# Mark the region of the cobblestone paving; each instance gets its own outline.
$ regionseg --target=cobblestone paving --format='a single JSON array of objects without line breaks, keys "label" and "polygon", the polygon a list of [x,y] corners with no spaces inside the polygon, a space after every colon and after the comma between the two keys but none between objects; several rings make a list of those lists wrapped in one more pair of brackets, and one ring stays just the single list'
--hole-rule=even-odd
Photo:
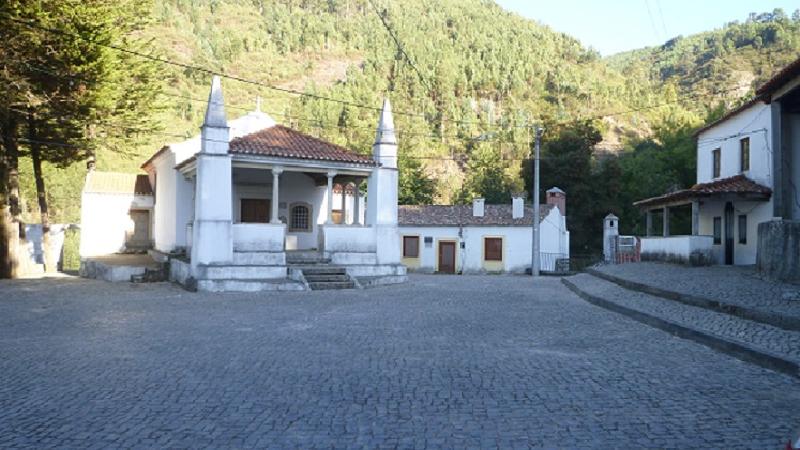
[{"label": "cobblestone paving", "polygon": [[738,342],[754,348],[778,355],[795,362],[800,362],[800,332],[786,330],[772,326],[739,318],[728,314],[711,311],[706,309],[687,305],[655,296],[625,289],[611,282],[586,274],[581,274],[568,279],[584,292],[638,311],[650,314],[677,324],[716,335],[727,340]]},{"label": "cobblestone paving", "polygon": [[800,423],[800,381],[753,366],[591,305],[569,292],[557,279],[545,278],[536,285],[527,277],[413,276],[408,285],[363,291],[215,295],[187,293],[167,284],[138,285],[67,279],[0,283],[0,448],[169,447],[306,448],[379,447],[428,448],[778,448]]},{"label": "cobblestone paving", "polygon": [[760,277],[753,267],[725,266],[692,267],[653,262],[643,262],[617,265],[604,265],[596,267],[600,271],[629,280],[648,284],[660,288],[683,294],[698,296],[731,304],[753,308],[800,318],[800,286],[772,281]]}]

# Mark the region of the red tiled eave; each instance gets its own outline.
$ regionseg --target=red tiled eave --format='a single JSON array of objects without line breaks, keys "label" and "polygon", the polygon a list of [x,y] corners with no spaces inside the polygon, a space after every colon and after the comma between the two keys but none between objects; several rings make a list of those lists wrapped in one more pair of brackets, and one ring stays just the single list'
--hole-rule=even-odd
[{"label": "red tiled eave", "polygon": [[343,147],[305,134],[281,125],[276,125],[245,136],[233,139],[230,144],[230,154],[261,156],[336,162],[371,166],[375,166],[376,162],[369,156],[357,154]]},{"label": "red tiled eave", "polygon": [[742,174],[727,178],[707,183],[697,184],[690,188],[677,191],[660,196],[646,199],[634,202],[634,206],[641,208],[650,208],[674,204],[687,203],[693,200],[703,198],[712,198],[717,196],[732,195],[738,196],[750,200],[768,200],[771,196],[772,190],[751,180]]}]

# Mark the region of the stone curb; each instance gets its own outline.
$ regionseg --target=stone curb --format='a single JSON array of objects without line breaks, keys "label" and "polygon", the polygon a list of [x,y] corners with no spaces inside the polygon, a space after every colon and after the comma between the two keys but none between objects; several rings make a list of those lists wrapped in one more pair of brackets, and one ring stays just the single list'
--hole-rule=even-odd
[{"label": "stone curb", "polygon": [[727,354],[743,361],[768,369],[786,374],[800,379],[800,366],[795,362],[766,351],[752,348],[736,342],[730,341],[712,334],[675,323],[647,313],[623,306],[606,299],[584,292],[567,278],[562,278],[562,283],[571,291],[583,299],[592,304],[628,317],[632,319],[682,338],[691,340],[723,353]]},{"label": "stone curb", "polygon": [[800,331],[800,319],[762,311],[707,298],[680,293],[632,281],[591,268],[587,268],[586,273],[616,284],[624,288],[652,295],[679,302],[688,305],[702,308],[765,324],[792,331]]}]

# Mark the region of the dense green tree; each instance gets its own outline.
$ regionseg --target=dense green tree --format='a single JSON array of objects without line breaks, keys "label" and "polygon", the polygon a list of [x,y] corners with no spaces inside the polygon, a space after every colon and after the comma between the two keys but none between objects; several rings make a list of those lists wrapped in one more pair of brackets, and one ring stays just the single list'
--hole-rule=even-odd
[{"label": "dense green tree", "polygon": [[419,159],[409,158],[401,158],[399,166],[399,185],[398,200],[400,205],[432,204],[436,191],[436,183],[431,177],[426,174],[422,165]]},{"label": "dense green tree", "polygon": [[[153,108],[160,87],[153,62],[132,59],[132,54],[112,50],[108,45],[124,46],[135,51],[143,46],[140,38],[129,38],[147,23],[141,19],[149,17],[150,4],[129,0],[119,2],[50,0],[38,2],[14,1],[4,3],[0,10],[0,38],[5,43],[0,50],[0,86],[4,99],[0,104],[4,142],[4,182],[10,194],[8,204],[13,222],[20,223],[18,187],[19,158],[21,151],[30,156],[37,200],[36,204],[44,230],[45,264],[48,270],[54,269],[48,250],[49,225],[50,219],[43,161],[62,169],[94,153],[100,144],[99,136],[103,136],[103,148],[110,150],[126,146],[133,140],[130,133],[151,130],[158,116]],[[15,243],[4,246],[14,249]],[[73,182],[81,183],[82,177]]]}]

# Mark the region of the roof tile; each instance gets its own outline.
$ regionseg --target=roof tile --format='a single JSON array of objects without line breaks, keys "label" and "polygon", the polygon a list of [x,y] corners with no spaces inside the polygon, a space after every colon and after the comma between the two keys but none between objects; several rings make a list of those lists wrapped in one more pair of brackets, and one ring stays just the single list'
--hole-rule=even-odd
[{"label": "roof tile", "polygon": [[[524,218],[514,219],[512,215],[512,205],[502,204],[504,205],[484,205],[484,217],[473,217],[473,205],[400,205],[398,211],[398,221],[400,226],[530,226],[533,222],[533,207],[525,207]],[[544,204],[540,206],[540,222],[542,222],[554,205]]]},{"label": "roof tile", "polygon": [[642,207],[657,206],[685,200],[690,200],[703,197],[712,197],[717,195],[728,194],[750,195],[760,198],[767,199],[771,196],[772,190],[753,181],[742,174],[708,183],[696,184],[690,188],[677,191],[660,196],[634,202],[635,206]]},{"label": "roof tile", "polygon": [[277,125],[231,140],[229,153],[312,160],[330,161],[375,166],[376,162],[369,156],[357,154],[343,147],[305,134],[281,125]]}]

